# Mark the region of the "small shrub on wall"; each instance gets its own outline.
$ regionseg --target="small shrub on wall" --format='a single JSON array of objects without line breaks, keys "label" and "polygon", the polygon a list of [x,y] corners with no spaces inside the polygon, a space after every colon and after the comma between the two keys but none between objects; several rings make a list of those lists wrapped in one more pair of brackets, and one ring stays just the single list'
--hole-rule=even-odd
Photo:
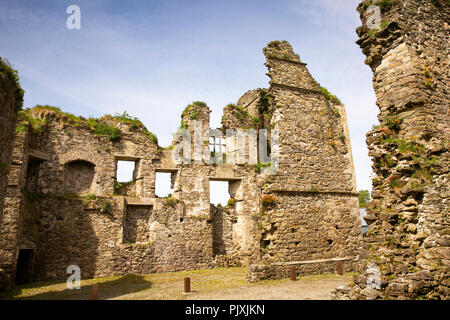
[{"label": "small shrub on wall", "polygon": [[268,195],[264,195],[261,200],[262,205],[266,208],[270,208],[274,206],[276,203],[276,198],[274,196]]}]

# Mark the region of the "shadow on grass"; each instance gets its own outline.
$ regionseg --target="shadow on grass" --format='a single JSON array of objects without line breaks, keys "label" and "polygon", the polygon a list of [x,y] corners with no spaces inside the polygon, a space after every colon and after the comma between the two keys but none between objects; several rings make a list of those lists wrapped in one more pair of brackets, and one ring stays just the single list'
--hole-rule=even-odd
[{"label": "shadow on grass", "polygon": [[[76,289],[70,290],[66,288],[62,290],[54,289],[50,289],[53,291],[41,292],[21,297],[20,295],[25,291],[31,289],[36,289],[40,287],[55,285],[55,283],[36,283],[17,287],[8,292],[4,293],[0,295],[0,300],[10,300],[14,299],[25,300],[89,300],[91,296],[93,284],[98,283],[98,299],[103,300],[130,294],[151,288],[153,284],[149,281],[145,280],[143,276],[129,274],[118,279],[104,282],[99,281],[88,285],[82,285],[80,289]],[[60,286],[65,288],[65,283]],[[42,291],[47,289],[42,288]]]}]

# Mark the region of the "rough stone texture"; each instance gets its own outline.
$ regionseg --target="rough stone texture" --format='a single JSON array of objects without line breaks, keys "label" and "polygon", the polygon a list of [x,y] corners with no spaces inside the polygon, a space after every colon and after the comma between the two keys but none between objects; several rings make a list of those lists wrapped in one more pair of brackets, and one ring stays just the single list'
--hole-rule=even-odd
[{"label": "rough stone texture", "polygon": [[235,213],[234,207],[228,206],[224,208],[220,207],[217,208],[212,205],[211,214],[213,229],[213,255],[225,255],[232,251],[233,241],[233,226],[237,221],[237,217]]},{"label": "rough stone texture", "polygon": [[[348,293],[338,289],[335,294],[336,298],[369,299],[383,298],[390,299],[449,299],[450,236],[449,219],[449,124],[449,43],[448,39],[450,12],[448,1],[401,1],[382,13],[384,28],[378,31],[369,31],[365,25],[368,16],[364,9],[366,2],[358,7],[363,25],[356,30],[360,38],[357,42],[367,57],[366,62],[374,72],[373,83],[380,112],[379,116],[380,126],[367,133],[367,141],[375,175],[373,182],[372,203],[368,210],[369,231],[365,246],[366,259],[358,275],[354,279],[355,286]],[[381,286],[378,290],[366,287],[371,263],[379,268],[381,275]]]},{"label": "rough stone texture", "polygon": [[[17,120],[17,113],[23,105],[23,92],[18,82],[17,73],[4,61],[0,57],[0,145],[0,226],[3,219],[3,211],[5,200],[9,199],[8,195],[10,190],[8,190],[8,173],[14,171],[15,165],[11,166],[12,159],[11,157]],[[7,289],[11,286],[11,280],[7,270],[6,271],[0,263],[0,291]]]},{"label": "rough stone texture", "polygon": [[[272,176],[255,164],[262,159],[252,159],[248,147],[244,163],[216,163],[208,161],[177,164],[173,162],[171,149],[160,148],[145,127],[129,117],[106,116],[98,120],[76,117],[50,107],[37,107],[27,111],[27,115],[42,125],[39,131],[31,127],[16,136],[12,157],[15,165],[9,173],[10,184],[0,239],[0,266],[11,280],[16,278],[19,250],[33,250],[31,265],[33,269],[29,281],[66,278],[68,265],[80,265],[83,278],[120,274],[186,270],[220,266],[250,266],[248,279],[252,281],[269,277],[285,277],[289,266],[282,264],[298,261],[310,261],[298,271],[304,273],[317,273],[334,269],[334,259],[345,259],[345,271],[353,270],[361,235],[355,179],[344,106],[335,103],[320,91],[320,87],[286,41],[274,41],[264,49],[271,79],[269,88],[248,91],[236,104],[225,107],[220,130],[209,130],[209,109],[204,102],[193,102],[183,111],[181,124],[205,150],[204,154],[209,155],[209,134],[234,129],[267,129],[272,154],[276,148],[271,141],[273,128],[280,131],[279,172]],[[231,201],[224,209],[210,205],[210,181],[228,181]],[[173,194],[167,198],[155,197],[155,176],[157,172],[170,172],[172,178]],[[118,160],[134,161],[136,165],[131,183],[117,184],[116,173]],[[237,136],[227,137],[225,160],[235,156],[240,147]],[[100,135],[93,123],[104,130],[109,126],[119,130],[120,137]],[[260,201],[264,195],[275,196],[275,205],[268,209]],[[201,136],[194,136],[196,121],[202,121]],[[177,147],[179,142],[174,138],[173,147]]]},{"label": "rough stone texture", "polygon": [[11,155],[17,119],[17,113],[22,106],[23,100],[23,93],[15,77],[16,73],[0,56],[0,141],[0,221],[2,217],[3,205],[7,184],[7,176],[10,169],[11,159]]}]

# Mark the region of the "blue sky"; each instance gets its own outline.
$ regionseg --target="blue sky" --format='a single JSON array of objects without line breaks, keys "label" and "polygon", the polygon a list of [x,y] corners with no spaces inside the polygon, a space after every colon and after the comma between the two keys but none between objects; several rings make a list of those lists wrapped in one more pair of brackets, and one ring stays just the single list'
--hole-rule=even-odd
[{"label": "blue sky", "polygon": [[[205,101],[212,110],[210,127],[219,127],[223,106],[237,100],[246,90],[269,86],[262,48],[271,40],[288,40],[317,81],[339,97],[346,106],[357,179],[358,189],[370,189],[371,162],[367,154],[365,134],[377,120],[378,110],[372,85],[372,74],[368,66],[364,65],[364,56],[355,42],[357,38],[355,29],[361,24],[356,9],[359,0],[293,0],[267,1],[263,0],[237,1],[194,0],[108,1],[104,0],[74,1],[46,1],[0,0],[0,56],[7,58],[20,73],[21,84],[25,91],[25,108],[40,104],[55,105],[68,112],[84,116],[100,116],[106,113],[112,114],[126,110],[143,121],[147,128],[157,135],[162,146],[170,145],[172,134],[179,125],[181,112],[187,104],[195,100]],[[81,8],[81,30],[66,29],[66,8],[73,3]]]}]

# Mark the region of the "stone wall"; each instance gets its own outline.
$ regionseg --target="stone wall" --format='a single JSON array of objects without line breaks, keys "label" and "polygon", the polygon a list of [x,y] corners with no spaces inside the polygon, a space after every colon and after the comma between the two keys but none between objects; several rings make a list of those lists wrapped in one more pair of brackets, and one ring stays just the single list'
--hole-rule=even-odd
[{"label": "stone wall", "polygon": [[[4,203],[8,198],[8,173],[15,168],[11,166],[12,157],[11,156],[14,143],[14,138],[18,113],[22,107],[23,101],[23,91],[19,85],[17,72],[10,67],[7,61],[0,58],[0,146],[0,227],[3,222],[3,213]],[[4,266],[0,263],[0,291],[10,286],[11,282],[8,273],[4,270]]]},{"label": "stone wall", "polygon": [[11,159],[11,154],[17,118],[17,113],[22,108],[23,100],[23,91],[19,85],[17,72],[11,68],[7,62],[0,58],[0,142],[0,220],[1,220],[3,208],[3,204],[7,183],[7,173],[9,172]]},{"label": "stone wall", "polygon": [[11,159],[11,164],[8,176],[8,184],[4,200],[4,208],[0,228],[1,232],[0,237],[0,269],[7,275],[3,277],[3,285],[1,289],[5,289],[11,287],[14,283],[17,260],[19,252],[19,240],[21,236],[23,216],[21,213],[22,208],[22,204],[26,201],[25,196],[22,191],[25,184],[25,180],[27,157],[25,150],[27,138],[25,134],[19,133],[15,135]]},{"label": "stone wall", "polygon": [[[68,265],[78,265],[81,269],[83,278],[133,273],[142,274],[156,272],[186,270],[211,267],[211,246],[207,246],[211,235],[210,224],[205,220],[183,217],[178,210],[164,204],[160,201],[151,206],[132,201],[131,203],[121,197],[112,198],[100,198],[88,201],[78,198],[66,200],[50,199],[39,199],[33,203],[40,216],[39,229],[35,236],[36,241],[35,280],[62,279],[67,278],[66,269]],[[138,233],[139,237],[127,238],[126,229],[130,212],[143,213],[141,217],[149,215],[146,224],[138,224],[146,229]],[[110,203],[110,208],[104,209],[104,202]]]},{"label": "stone wall", "polygon": [[[448,41],[450,10],[448,1],[405,1],[401,0],[382,10],[382,24],[380,30],[369,30],[365,23],[369,16],[365,9],[371,2],[365,0],[358,8],[363,25],[356,30],[360,38],[357,42],[367,57],[366,62],[374,72],[373,83],[377,98],[380,125],[367,133],[367,142],[374,169],[372,200],[366,220],[369,224],[368,236],[365,244],[366,258],[358,276],[354,278],[355,286],[350,290],[343,288],[335,293],[338,298],[389,299],[449,299],[450,240],[449,231],[449,129],[449,70]],[[373,277],[373,270],[379,270],[379,285],[366,285]]]}]

